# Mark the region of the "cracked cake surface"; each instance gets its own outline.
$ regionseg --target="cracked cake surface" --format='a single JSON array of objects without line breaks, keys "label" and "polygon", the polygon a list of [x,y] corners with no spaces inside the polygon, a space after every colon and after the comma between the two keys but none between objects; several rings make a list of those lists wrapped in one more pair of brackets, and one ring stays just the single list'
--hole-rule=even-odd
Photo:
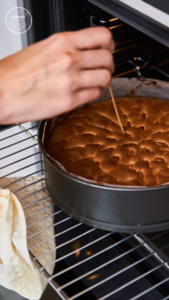
[{"label": "cracked cake surface", "polygon": [[45,150],[54,160],[59,162],[68,172],[94,181],[111,184],[131,186],[157,186],[169,182],[169,101],[150,97],[145,98],[139,97],[127,97],[125,98],[116,98],[116,102],[121,120],[125,131],[125,136],[122,132],[117,120],[111,99],[95,103],[90,106],[74,112],[54,127],[50,136]]}]

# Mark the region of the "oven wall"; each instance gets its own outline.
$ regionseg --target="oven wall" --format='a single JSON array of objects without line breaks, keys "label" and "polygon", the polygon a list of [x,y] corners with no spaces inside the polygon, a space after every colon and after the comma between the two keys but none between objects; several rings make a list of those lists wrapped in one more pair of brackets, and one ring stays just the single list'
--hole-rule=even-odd
[{"label": "oven wall", "polygon": [[7,27],[6,28],[5,20],[6,14],[13,8],[18,6],[17,0],[9,0],[5,1],[0,1],[0,36],[1,40],[0,45],[0,59],[1,59],[18,51],[22,49],[22,40],[21,35],[15,34],[9,31]]}]

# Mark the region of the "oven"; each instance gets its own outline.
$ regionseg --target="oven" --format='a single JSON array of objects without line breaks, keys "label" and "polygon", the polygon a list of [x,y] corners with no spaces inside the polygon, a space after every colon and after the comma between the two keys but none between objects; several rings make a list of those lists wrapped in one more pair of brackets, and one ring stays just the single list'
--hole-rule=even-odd
[{"label": "oven", "polygon": [[[53,204],[55,211],[44,218],[53,219],[53,225],[48,226],[44,230],[48,231],[51,226],[54,228],[54,235],[43,241],[46,243],[52,239],[56,239],[56,246],[53,250],[57,251],[56,258],[46,264],[41,264],[39,256],[34,256],[31,247],[29,250],[34,260],[38,262],[45,278],[61,299],[98,300],[110,299],[123,300],[133,299],[156,300],[169,299],[169,230],[150,234],[126,234],[105,231],[82,224],[66,214]],[[110,29],[115,40],[116,48],[114,52],[115,66],[115,72],[112,78],[123,77],[131,77],[159,79],[169,81],[169,20],[165,17],[169,11],[168,0],[159,1],[151,0],[144,1],[116,0],[24,0],[22,5],[31,12],[33,20],[32,27],[23,38],[26,44],[31,44],[43,39],[56,32],[81,29],[87,27],[104,26]],[[46,190],[43,174],[43,166],[42,159],[37,141],[37,135],[38,123],[36,122],[0,128],[1,144],[1,176],[0,181],[7,177],[12,178],[6,186],[15,192],[14,185],[16,181],[20,181],[19,189],[26,190],[26,197],[30,197],[30,191],[27,187],[35,183],[28,183],[26,179],[32,175],[41,185],[31,192],[35,196],[35,200],[31,205],[41,203],[51,195],[41,196],[41,189]],[[53,275],[49,274],[47,270],[50,264],[54,267]],[[144,4],[140,9],[135,5],[140,3]],[[47,255],[49,251],[44,251],[41,256]],[[49,209],[45,205],[42,210]],[[41,232],[36,232],[37,237]]]}]

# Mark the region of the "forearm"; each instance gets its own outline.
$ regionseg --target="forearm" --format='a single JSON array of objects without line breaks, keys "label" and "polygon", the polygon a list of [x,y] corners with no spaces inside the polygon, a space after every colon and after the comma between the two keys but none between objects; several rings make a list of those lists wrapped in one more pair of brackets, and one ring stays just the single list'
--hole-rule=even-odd
[{"label": "forearm", "polygon": [[[34,53],[30,53],[32,52],[31,46],[19,52],[4,59],[0,60],[0,103],[1,111],[0,120],[0,124],[10,124],[19,123],[21,119],[25,120],[25,115],[29,113],[28,109],[31,104],[31,101],[28,101],[28,96],[33,82],[33,78],[37,78],[38,74],[34,72],[32,66],[38,63]],[[31,58],[31,54],[33,55]]]}]

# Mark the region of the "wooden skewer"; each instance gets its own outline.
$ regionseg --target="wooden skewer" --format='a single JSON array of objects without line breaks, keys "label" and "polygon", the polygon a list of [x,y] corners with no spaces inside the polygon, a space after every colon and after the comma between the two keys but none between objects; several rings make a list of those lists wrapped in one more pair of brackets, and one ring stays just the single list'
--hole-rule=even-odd
[{"label": "wooden skewer", "polygon": [[123,133],[124,134],[125,134],[122,123],[121,122],[121,121],[118,111],[115,100],[113,94],[112,89],[113,88],[109,87],[109,90],[112,100],[116,115],[119,123],[122,131]]}]

